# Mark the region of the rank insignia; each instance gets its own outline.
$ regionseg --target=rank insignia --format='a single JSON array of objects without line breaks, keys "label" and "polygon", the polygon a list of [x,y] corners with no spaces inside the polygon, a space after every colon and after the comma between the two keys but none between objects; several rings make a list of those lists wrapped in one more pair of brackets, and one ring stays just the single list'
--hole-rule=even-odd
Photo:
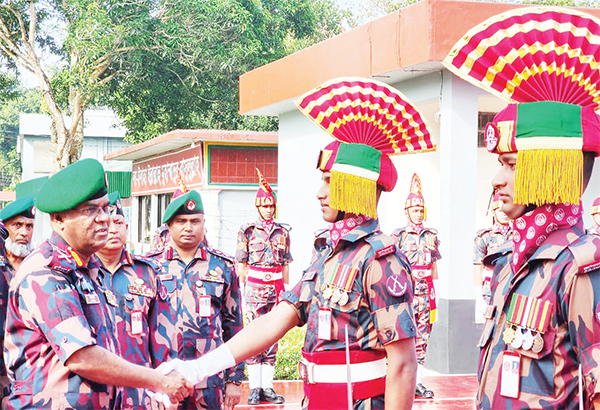
[{"label": "rank insignia", "polygon": [[163,300],[163,301],[167,299],[168,293],[166,286],[164,284],[160,286],[158,294],[161,300]]},{"label": "rank insignia", "polygon": [[104,292],[108,304],[114,307],[118,307],[118,303],[117,298],[114,294],[114,293],[109,290],[105,290]]}]

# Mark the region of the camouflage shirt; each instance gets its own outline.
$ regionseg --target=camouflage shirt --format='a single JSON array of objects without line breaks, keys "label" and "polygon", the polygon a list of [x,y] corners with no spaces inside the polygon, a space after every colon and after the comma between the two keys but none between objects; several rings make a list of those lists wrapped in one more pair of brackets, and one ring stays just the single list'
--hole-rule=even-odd
[{"label": "camouflage shirt", "polygon": [[[396,242],[397,247],[406,257],[412,266],[426,266],[431,264],[441,258],[439,247],[440,243],[435,229],[423,228],[421,232],[417,233],[409,223],[406,227],[395,229],[391,235]],[[415,279],[415,294],[423,294],[428,293],[428,286],[425,278]]]},{"label": "camouflage shirt", "polygon": [[54,232],[51,238],[40,245],[21,265],[10,285],[9,293],[5,347],[5,355],[9,376],[13,383],[7,405],[8,409],[38,408],[59,409],[69,408],[82,409],[110,409],[114,407],[115,388],[89,381],[70,371],[65,363],[73,353],[87,346],[97,345],[119,355],[113,309],[108,305],[106,294],[100,279],[94,281],[90,278],[99,275],[99,265],[96,257],[92,256],[87,266],[83,266],[79,257],[63,239]]},{"label": "camouflage shirt", "polygon": [[[316,236],[311,264],[297,285],[291,291],[285,292],[282,299],[295,308],[300,320],[300,327],[307,323],[307,331],[303,350],[309,353],[323,351],[345,350],[345,324],[349,326],[349,340],[350,350],[383,350],[385,344],[415,336],[415,321],[412,306],[412,283],[408,272],[410,268],[405,258],[397,252],[391,238],[380,231],[378,221],[369,219],[342,238],[333,250],[328,231],[323,231]],[[342,306],[323,296],[323,289],[333,271],[339,267],[344,267],[356,269],[354,280],[351,284],[347,302]],[[331,340],[318,339],[318,317],[320,308],[330,308],[332,313]]]},{"label": "camouflage shirt", "polygon": [[[578,371],[580,364],[584,381],[585,408],[591,408],[590,400],[599,399],[600,385],[597,381],[600,377],[600,244],[600,238],[584,234],[583,224],[581,220],[576,226],[552,232],[517,273],[513,273],[509,262],[512,257],[512,241],[497,249],[484,259],[484,264],[494,268],[491,285],[493,311],[485,323],[482,335],[478,344],[481,349],[478,377],[480,384],[477,396],[478,407],[482,409],[550,408],[555,409],[577,409],[579,404]],[[521,348],[515,350],[504,342],[503,335],[507,325],[507,315],[512,298],[524,296],[551,303],[549,325],[542,335],[544,344],[539,353]],[[509,349],[514,350],[521,355],[519,399],[510,399],[500,395],[500,375],[503,353]]]},{"label": "camouflage shirt", "polygon": [[[151,353],[154,366],[175,358],[184,360],[195,359],[216,348],[231,338],[242,329],[242,316],[240,304],[241,297],[238,277],[235,270],[232,258],[220,252],[201,244],[198,248],[194,259],[187,265],[180,259],[175,248],[167,247],[160,252],[147,255],[163,268],[159,276],[161,284],[158,300],[150,323],[153,328]],[[225,375],[221,374],[210,377],[196,386],[197,389],[216,386],[223,386],[223,379],[241,381],[244,377],[244,361],[235,367],[225,371]],[[206,297],[211,298],[208,315],[201,314],[206,308],[200,307]]]},{"label": "camouflage shirt", "polygon": [[595,224],[587,231],[591,234],[595,235],[600,236],[600,225]]},{"label": "camouflage shirt", "polygon": [[274,221],[272,230],[268,233],[263,227],[259,220],[242,226],[238,232],[237,247],[235,258],[236,262],[245,263],[252,266],[267,267],[282,266],[291,263],[293,259],[290,250],[290,239],[289,232],[290,228],[286,225]]},{"label": "camouflage shirt", "polygon": [[[4,243],[4,239],[0,238],[0,353],[3,349],[5,336],[4,328],[6,323],[7,305],[10,280],[14,274],[14,270],[8,259],[6,257]],[[3,353],[0,357],[0,402],[3,397],[7,397],[9,393],[10,382],[7,373],[6,367],[4,361],[4,356]]]},{"label": "camouflage shirt", "polygon": [[486,228],[488,229],[483,229],[477,232],[474,244],[474,251],[473,264],[482,264],[485,256],[511,239],[513,230],[509,229],[506,234],[505,234],[493,228]]},{"label": "camouflage shirt", "polygon": [[[120,263],[115,273],[112,273],[102,266],[102,273],[106,286],[115,295],[111,302],[116,307],[116,326],[121,356],[130,362],[143,366],[152,367],[150,357],[150,336],[149,317],[154,309],[158,291],[155,265],[149,261],[123,250]],[[123,408],[132,409],[149,408],[150,404],[144,389],[125,388],[122,400]]]}]

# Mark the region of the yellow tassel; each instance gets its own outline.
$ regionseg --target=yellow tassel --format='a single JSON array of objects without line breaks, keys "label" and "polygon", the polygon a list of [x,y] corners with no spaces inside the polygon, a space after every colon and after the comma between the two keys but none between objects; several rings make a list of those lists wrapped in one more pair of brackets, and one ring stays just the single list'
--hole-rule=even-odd
[{"label": "yellow tassel", "polygon": [[369,179],[335,171],[332,171],[330,179],[330,208],[358,215],[364,215],[376,219],[377,217],[377,185],[375,181]]},{"label": "yellow tassel", "polygon": [[583,154],[581,150],[569,149],[541,149],[531,150],[519,150],[517,157],[515,176],[515,184],[514,203],[524,205],[534,204],[538,206],[546,204],[579,203],[582,194],[583,180]]}]

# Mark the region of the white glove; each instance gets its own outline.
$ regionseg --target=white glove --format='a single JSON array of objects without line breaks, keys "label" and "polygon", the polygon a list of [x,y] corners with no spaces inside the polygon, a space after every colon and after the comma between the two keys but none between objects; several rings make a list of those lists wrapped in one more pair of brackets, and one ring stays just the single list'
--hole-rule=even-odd
[{"label": "white glove", "polygon": [[166,363],[162,370],[165,375],[174,370],[180,374],[194,386],[210,376],[232,367],[236,365],[235,359],[225,343],[216,349],[197,359],[188,361],[183,361],[179,359],[172,360]]}]

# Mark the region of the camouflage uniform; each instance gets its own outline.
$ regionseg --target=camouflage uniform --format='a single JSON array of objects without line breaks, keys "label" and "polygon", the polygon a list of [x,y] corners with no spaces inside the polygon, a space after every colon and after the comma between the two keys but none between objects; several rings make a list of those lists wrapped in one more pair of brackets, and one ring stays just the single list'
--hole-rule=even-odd
[{"label": "camouflage uniform", "polygon": [[[195,359],[223,344],[242,329],[239,281],[231,258],[200,243],[194,258],[187,266],[179,257],[176,250],[168,246],[160,252],[149,254],[163,269],[159,276],[161,284],[159,295],[151,320],[151,326],[154,330],[151,339],[151,354],[154,367],[175,358],[186,360]],[[227,370],[222,374],[212,376],[196,385],[196,390],[182,404],[179,408],[197,408],[220,409],[224,390],[225,381],[243,381],[244,361],[235,367]],[[210,297],[210,317],[200,317],[200,302],[205,295]]]},{"label": "camouflage uniform", "polygon": [[[307,332],[302,355],[313,363],[332,363],[331,357],[340,364],[344,364],[345,335],[344,326],[348,324],[349,346],[352,358],[361,353],[377,358],[385,357],[384,344],[415,336],[415,325],[411,302],[412,290],[408,263],[402,255],[396,252],[392,239],[381,232],[377,220],[369,220],[355,228],[332,249],[329,231],[318,233],[315,240],[312,261],[301,280],[292,290],[285,293],[282,299],[296,309],[300,320],[299,326],[307,325]],[[305,408],[314,409],[346,409],[346,383],[325,383],[305,384]],[[324,297],[323,290],[330,274],[340,265],[358,269],[350,290],[348,301],[342,306]],[[368,381],[370,385],[366,392],[358,383],[354,383],[354,409],[384,409],[385,378]],[[330,308],[332,317],[331,340],[318,339],[319,308]],[[404,285],[402,293],[394,297],[388,289],[393,279]]]},{"label": "camouflage uniform", "polygon": [[[148,320],[154,309],[157,295],[157,279],[154,264],[138,256],[134,256],[124,249],[121,256],[120,265],[115,273],[112,273],[102,266],[102,275],[107,288],[111,290],[116,298],[111,303],[116,304],[116,326],[121,356],[130,362],[143,366],[152,367],[150,356],[150,337],[151,331]],[[122,405],[123,409],[138,409],[150,407],[150,401],[144,389],[125,388],[123,392]],[[141,319],[141,323],[133,328],[132,320]]]},{"label": "camouflage uniform", "polygon": [[600,225],[595,224],[589,229],[589,233],[595,235],[600,236]]},{"label": "camouflage uniform", "polygon": [[87,266],[82,266],[78,256],[62,238],[53,233],[51,238],[40,245],[21,265],[11,283],[9,291],[5,352],[9,376],[14,384],[6,405],[8,409],[35,408],[62,409],[66,408],[85,409],[111,409],[115,407],[116,387],[90,382],[69,370],[64,364],[73,353],[87,346],[97,345],[119,355],[114,322],[114,312],[107,302],[108,297],[99,277],[96,282],[89,278],[99,274],[99,265],[94,255]]},{"label": "camouflage uniform", "polygon": [[[600,387],[597,381],[600,377],[599,359],[600,355],[600,290],[597,285],[600,281],[600,238],[584,234],[583,224],[580,220],[574,227],[553,231],[515,275],[512,271],[510,261],[512,257],[512,241],[485,257],[484,263],[494,269],[491,286],[494,311],[486,321],[479,345],[481,351],[478,375],[480,385],[477,397],[478,407],[482,409],[550,408],[557,409],[577,409],[579,405],[578,372],[580,364],[583,377],[585,401],[585,408],[592,408],[590,400],[597,397]],[[503,340],[509,306],[512,298],[520,294],[553,303],[548,329],[543,336],[543,349],[538,353],[520,348],[516,350],[521,356],[520,394],[518,400],[500,396],[500,371],[504,351],[510,349]]]},{"label": "camouflage uniform", "polygon": [[[3,352],[5,334],[4,330],[6,322],[7,305],[10,281],[14,274],[14,269],[6,257],[4,243],[4,239],[2,235],[0,235],[0,318],[0,348]],[[8,396],[10,391],[10,381],[7,374],[7,370],[4,361],[4,356],[3,353],[0,357],[0,404],[3,398]],[[0,229],[5,230],[4,224],[0,220]]]},{"label": "camouflage uniform", "polygon": [[[405,255],[414,271],[415,266],[431,268],[432,263],[442,258],[439,251],[439,241],[437,237],[437,231],[429,228],[424,228],[418,234],[410,224],[405,227],[397,229],[391,234],[392,238],[396,240],[396,244],[399,250]],[[424,362],[428,342],[432,329],[430,299],[429,287],[425,278],[418,278],[413,275],[414,287],[414,292],[413,307],[415,314],[417,326],[417,335],[415,340],[418,363],[422,365]]]},{"label": "camouflage uniform", "polygon": [[[508,241],[510,241],[512,236],[512,230],[509,228],[506,233],[502,233],[500,229],[495,225],[492,227],[478,231],[474,243],[474,255],[473,259],[475,264],[483,264],[484,257]],[[491,292],[490,285],[492,270],[484,268],[483,271],[483,287],[482,291],[485,302],[489,305],[491,298]]]},{"label": "camouflage uniform", "polygon": [[[274,221],[270,233],[265,230],[259,220],[242,226],[238,234],[237,247],[235,258],[236,262],[245,263],[251,267],[272,268],[280,267],[289,264],[293,260],[290,251],[289,227]],[[276,304],[283,287],[283,279],[269,283],[260,283],[248,280],[244,286],[244,293],[246,308],[247,322],[251,321],[271,311]],[[260,364],[268,364],[275,367],[277,350],[277,343],[265,351],[247,361],[247,365]]]}]

